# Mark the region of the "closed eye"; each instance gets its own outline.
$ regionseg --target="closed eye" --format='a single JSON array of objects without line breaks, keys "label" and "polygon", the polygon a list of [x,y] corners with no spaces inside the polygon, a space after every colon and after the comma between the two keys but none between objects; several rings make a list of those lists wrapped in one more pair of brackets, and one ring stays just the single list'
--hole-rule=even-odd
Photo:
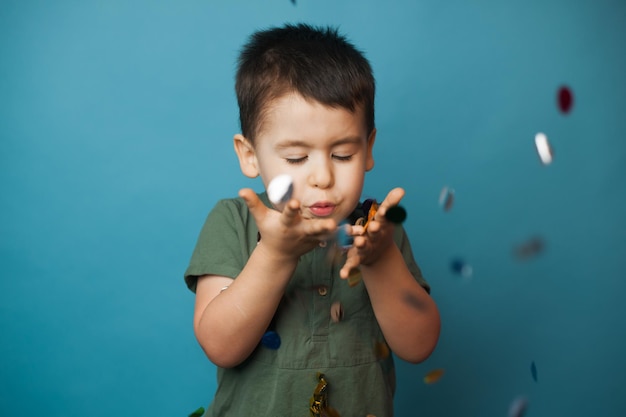
[{"label": "closed eye", "polygon": [[353,155],[333,155],[333,158],[339,161],[349,161],[351,160]]},{"label": "closed eye", "polygon": [[285,161],[290,164],[300,164],[306,161],[307,160],[307,156],[303,156],[305,157],[295,158],[285,158]]}]

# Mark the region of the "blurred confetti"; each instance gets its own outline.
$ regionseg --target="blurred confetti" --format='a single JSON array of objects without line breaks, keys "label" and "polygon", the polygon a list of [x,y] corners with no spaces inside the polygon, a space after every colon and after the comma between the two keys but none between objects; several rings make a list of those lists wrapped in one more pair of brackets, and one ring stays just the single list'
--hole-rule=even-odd
[{"label": "blurred confetti", "polygon": [[269,349],[271,349],[275,350],[279,348],[281,344],[281,340],[278,334],[274,331],[267,331],[262,337],[261,344]]},{"label": "blurred confetti", "polygon": [[333,322],[337,323],[342,320],[343,316],[343,308],[340,302],[339,301],[335,301],[331,306],[330,314]]},{"label": "blurred confetti", "polygon": [[201,407],[199,408],[190,414],[189,413],[189,417],[200,417],[204,414],[205,410],[203,407]]},{"label": "blurred confetti", "polygon": [[535,382],[537,382],[538,381],[537,370],[535,362],[533,361],[530,368],[532,377]]},{"label": "blurred confetti", "polygon": [[509,408],[508,417],[522,417],[527,409],[528,403],[527,399],[524,397],[519,397],[514,399]]},{"label": "blurred confetti", "polygon": [[386,359],[389,356],[390,352],[388,345],[385,342],[381,341],[377,341],[375,344],[374,348],[374,352],[378,360]]},{"label": "blurred confetti", "polygon": [[552,148],[549,143],[547,137],[544,133],[540,132],[535,135],[535,140],[536,148],[542,163],[545,165],[549,165],[553,159],[553,152]]},{"label": "blurred confetti", "polygon": [[439,204],[443,209],[443,210],[447,212],[453,207],[455,190],[446,186],[441,189],[439,200]]},{"label": "blurred confetti", "polygon": [[569,113],[573,105],[573,95],[570,89],[566,86],[562,86],[558,91],[558,103],[560,111],[565,114]]},{"label": "blurred confetti", "polygon": [[432,384],[440,380],[445,372],[444,369],[434,369],[426,374],[423,379],[424,383],[428,384]]},{"label": "blurred confetti", "polygon": [[386,211],[385,216],[386,219],[395,224],[400,224],[404,222],[407,216],[406,210],[401,206],[397,205],[391,207]]},{"label": "blurred confetti", "polygon": [[545,242],[541,237],[537,236],[533,236],[525,242],[516,246],[513,251],[515,257],[521,260],[525,260],[537,256],[542,253],[545,248]]},{"label": "blurred confetti", "polygon": [[462,276],[465,278],[470,278],[473,274],[473,267],[460,258],[455,258],[450,262],[450,267],[453,272]]}]

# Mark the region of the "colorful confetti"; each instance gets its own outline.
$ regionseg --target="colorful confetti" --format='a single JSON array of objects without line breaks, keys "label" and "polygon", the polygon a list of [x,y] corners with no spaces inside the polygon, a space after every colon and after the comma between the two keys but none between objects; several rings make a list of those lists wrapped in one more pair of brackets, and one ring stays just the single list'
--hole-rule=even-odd
[{"label": "colorful confetti", "polygon": [[354,287],[360,283],[362,279],[362,275],[360,269],[356,268],[351,270],[347,279],[349,287]]},{"label": "colorful confetti", "polygon": [[278,334],[274,331],[268,331],[262,336],[261,343],[262,345],[269,349],[275,350],[279,348],[281,344],[281,340]]},{"label": "colorful confetti", "polygon": [[395,224],[400,224],[404,222],[407,216],[407,211],[401,206],[397,205],[391,207],[386,211],[385,216],[386,219]]},{"label": "colorful confetti", "polygon": [[453,272],[462,276],[465,278],[470,278],[473,274],[473,267],[460,258],[455,258],[450,262],[450,267]]},{"label": "colorful confetti", "polygon": [[522,417],[527,409],[528,403],[527,399],[524,397],[519,397],[514,399],[509,408],[508,417]]},{"label": "colorful confetti", "polygon": [[566,114],[569,113],[573,105],[573,95],[570,89],[566,86],[561,86],[558,91],[558,100],[557,98],[559,108],[561,112]]},{"label": "colorful confetti", "polygon": [[344,249],[349,248],[353,243],[353,237],[348,234],[348,229],[350,226],[348,222],[344,221],[339,225],[337,233],[337,238],[336,236],[338,246]]},{"label": "colorful confetti", "polygon": [[267,194],[269,199],[273,204],[278,205],[286,203],[290,200],[293,192],[293,180],[290,176],[286,174],[282,174],[277,176],[271,180],[267,188]]},{"label": "colorful confetti", "polygon": [[536,365],[534,361],[532,361],[530,368],[532,377],[535,382],[538,382],[537,370]]},{"label": "colorful confetti", "polygon": [[445,372],[444,369],[434,369],[426,374],[423,379],[424,383],[428,384],[432,384],[440,380]]},{"label": "colorful confetti", "polygon": [[514,248],[514,256],[521,260],[525,260],[537,256],[542,253],[545,247],[545,243],[543,239],[539,236],[535,236]]},{"label": "colorful confetti", "polygon": [[443,209],[443,210],[447,212],[448,211],[452,208],[454,201],[454,196],[455,192],[454,189],[444,186],[440,193],[439,200],[439,204]]},{"label": "colorful confetti", "polygon": [[189,413],[189,417],[200,417],[204,414],[205,410],[203,407],[201,407],[199,408],[190,414]]},{"label": "colorful confetti", "polygon": [[390,350],[387,344],[383,341],[377,341],[375,344],[374,348],[374,352],[377,359],[380,360],[386,359],[390,354]]},{"label": "colorful confetti", "polygon": [[535,135],[535,140],[536,148],[542,163],[545,165],[549,165],[553,159],[553,152],[552,148],[549,143],[547,137],[544,133],[540,132]]},{"label": "colorful confetti", "polygon": [[330,314],[333,322],[337,323],[343,319],[343,308],[340,302],[339,301],[335,301],[331,306]]}]

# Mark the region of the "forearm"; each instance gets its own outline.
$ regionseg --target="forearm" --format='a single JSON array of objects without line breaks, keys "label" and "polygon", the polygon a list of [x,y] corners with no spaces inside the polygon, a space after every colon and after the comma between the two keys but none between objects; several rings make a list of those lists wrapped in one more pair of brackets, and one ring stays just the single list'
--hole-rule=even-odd
[{"label": "forearm", "polygon": [[278,258],[268,255],[260,244],[253,252],[246,265],[239,275],[226,290],[222,291],[206,306],[196,327],[196,337],[210,360],[218,366],[231,367],[240,363],[252,353],[269,325],[297,264],[297,259]]},{"label": "forearm", "polygon": [[401,253],[396,245],[391,245],[385,252],[374,264],[361,266],[363,281],[366,286],[377,320],[392,351],[402,359],[415,364],[426,359],[434,349],[438,339],[440,330],[440,319],[437,307],[430,295],[421,287],[407,268]]}]

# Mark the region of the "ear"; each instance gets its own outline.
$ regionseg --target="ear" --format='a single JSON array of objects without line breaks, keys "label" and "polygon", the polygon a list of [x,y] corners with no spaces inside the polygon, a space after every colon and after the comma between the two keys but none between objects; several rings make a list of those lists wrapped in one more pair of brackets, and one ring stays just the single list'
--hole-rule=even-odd
[{"label": "ear", "polygon": [[373,148],[376,136],[376,129],[374,128],[371,133],[369,137],[367,142],[366,165],[366,171],[370,171],[374,166],[373,152]]},{"label": "ear", "polygon": [[244,175],[250,178],[256,178],[259,174],[258,165],[254,147],[250,141],[241,134],[236,134],[233,139],[234,144],[234,148],[239,160],[241,170]]}]

